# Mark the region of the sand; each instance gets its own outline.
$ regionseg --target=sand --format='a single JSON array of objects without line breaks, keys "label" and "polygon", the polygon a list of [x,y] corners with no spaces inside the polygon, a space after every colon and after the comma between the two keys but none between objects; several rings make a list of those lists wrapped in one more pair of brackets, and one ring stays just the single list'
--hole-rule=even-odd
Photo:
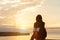
[{"label": "sand", "polygon": [[60,39],[45,39],[48,40],[60,40]]}]

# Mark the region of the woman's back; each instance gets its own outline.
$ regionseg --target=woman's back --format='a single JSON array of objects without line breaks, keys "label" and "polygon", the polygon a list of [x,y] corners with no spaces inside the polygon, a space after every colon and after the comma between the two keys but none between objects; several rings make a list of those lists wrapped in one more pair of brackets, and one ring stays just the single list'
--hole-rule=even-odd
[{"label": "woman's back", "polygon": [[34,27],[37,28],[39,28],[38,34],[39,36],[39,38],[44,38],[48,35],[47,34],[45,27],[44,28],[45,23],[43,22],[36,22]]}]

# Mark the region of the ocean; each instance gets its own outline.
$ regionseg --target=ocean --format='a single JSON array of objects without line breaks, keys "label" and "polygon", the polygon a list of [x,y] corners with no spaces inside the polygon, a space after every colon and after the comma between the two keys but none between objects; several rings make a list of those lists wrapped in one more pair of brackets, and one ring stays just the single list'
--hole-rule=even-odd
[{"label": "ocean", "polygon": [[[30,40],[32,34],[28,35],[24,35],[14,36],[0,36],[0,40]],[[47,29],[47,35],[46,39],[55,39],[60,40],[60,29]]]}]

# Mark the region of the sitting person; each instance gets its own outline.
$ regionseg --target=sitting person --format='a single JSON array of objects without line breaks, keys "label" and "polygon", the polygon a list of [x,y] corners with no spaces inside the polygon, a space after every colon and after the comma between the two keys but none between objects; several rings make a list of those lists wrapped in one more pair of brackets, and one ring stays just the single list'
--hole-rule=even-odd
[{"label": "sitting person", "polygon": [[39,14],[36,18],[36,22],[34,24],[34,29],[33,34],[31,38],[31,40],[35,40],[33,39],[40,40],[45,40],[45,39],[47,35],[47,34],[46,30],[44,26],[45,26],[45,24],[42,20],[42,16],[40,15]]}]

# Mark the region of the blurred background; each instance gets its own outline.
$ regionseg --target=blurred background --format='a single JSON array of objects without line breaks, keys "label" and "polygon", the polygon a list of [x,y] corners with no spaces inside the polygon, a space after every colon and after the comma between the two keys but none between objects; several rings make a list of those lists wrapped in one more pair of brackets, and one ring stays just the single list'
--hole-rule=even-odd
[{"label": "blurred background", "polygon": [[[60,22],[59,21],[60,21],[60,0],[0,0],[0,32],[19,32],[19,33],[24,33],[25,34],[25,33],[29,33],[30,35],[27,36],[27,35],[26,36],[17,36],[16,37],[14,36],[14,37],[0,37],[0,40],[3,40],[8,38],[8,40],[14,39],[14,40],[19,40],[21,38],[21,40],[24,40],[23,38],[25,38],[26,37],[26,40],[28,39],[30,39],[31,35],[32,35],[33,27],[34,26],[35,19],[38,14],[41,14],[43,18],[43,21],[45,22],[45,27],[47,29],[47,33],[48,33],[47,39],[60,39]],[[21,38],[22,37],[22,38]],[[16,39],[15,39],[16,38]]]}]

